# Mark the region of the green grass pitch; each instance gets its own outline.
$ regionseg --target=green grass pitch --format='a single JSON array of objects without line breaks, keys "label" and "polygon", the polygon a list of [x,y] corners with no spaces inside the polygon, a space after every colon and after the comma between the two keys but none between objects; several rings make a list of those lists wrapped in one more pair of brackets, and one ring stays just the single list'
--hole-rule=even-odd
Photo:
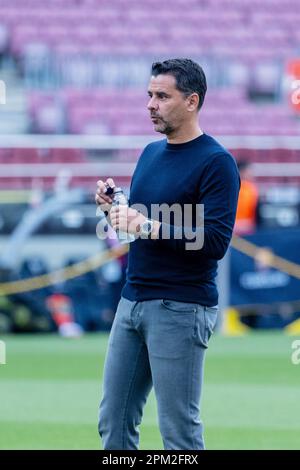
[{"label": "green grass pitch", "polygon": [[[97,431],[97,420],[103,364],[107,342],[107,334],[91,334],[77,340],[67,340],[54,335],[7,336],[0,338],[6,342],[7,365],[0,365],[0,449],[101,449]],[[293,338],[279,333],[254,333],[241,338],[231,338],[215,335],[211,341],[206,360],[204,389],[201,408],[205,427],[205,440],[207,449],[300,449],[300,408],[299,403],[300,365],[293,365],[291,359]],[[141,449],[163,449],[157,424],[155,399],[152,393],[146,406],[141,432]]]}]

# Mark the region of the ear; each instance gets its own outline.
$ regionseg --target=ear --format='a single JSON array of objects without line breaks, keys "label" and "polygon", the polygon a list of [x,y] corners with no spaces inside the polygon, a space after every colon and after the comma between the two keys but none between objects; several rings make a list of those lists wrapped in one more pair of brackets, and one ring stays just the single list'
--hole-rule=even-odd
[{"label": "ear", "polygon": [[194,93],[189,96],[188,95],[187,102],[188,106],[187,107],[188,111],[193,112],[196,110],[197,112],[199,101],[199,95],[196,93]]}]

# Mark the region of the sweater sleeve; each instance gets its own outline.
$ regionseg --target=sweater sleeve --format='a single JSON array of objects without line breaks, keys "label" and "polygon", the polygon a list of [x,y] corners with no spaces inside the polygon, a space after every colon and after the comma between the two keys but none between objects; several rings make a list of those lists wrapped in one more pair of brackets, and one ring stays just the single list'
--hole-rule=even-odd
[{"label": "sweater sleeve", "polygon": [[[231,239],[235,220],[240,184],[240,178],[236,163],[232,156],[224,152],[215,154],[202,175],[198,190],[197,204],[203,204],[203,221],[197,220],[195,227],[169,225],[163,222],[160,227],[158,238],[163,243],[171,244],[172,248],[177,252],[189,250],[196,256],[210,258],[219,260],[224,257]],[[166,233],[168,233],[169,239],[164,238]],[[193,232],[195,238],[190,238]],[[202,246],[198,247],[200,240]],[[187,248],[189,243],[190,248]],[[193,243],[195,248],[192,247]],[[199,217],[199,211],[197,213]]]}]

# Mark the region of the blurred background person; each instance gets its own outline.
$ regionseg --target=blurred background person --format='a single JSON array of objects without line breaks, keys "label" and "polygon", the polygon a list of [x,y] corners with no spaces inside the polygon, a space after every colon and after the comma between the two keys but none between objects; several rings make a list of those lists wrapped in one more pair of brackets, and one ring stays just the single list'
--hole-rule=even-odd
[{"label": "blurred background person", "polygon": [[259,192],[258,188],[256,184],[252,170],[252,166],[250,160],[240,160],[238,163],[238,167],[241,180],[241,186],[239,195],[236,219],[234,230],[236,234],[241,235],[251,234],[256,230],[258,218]]}]

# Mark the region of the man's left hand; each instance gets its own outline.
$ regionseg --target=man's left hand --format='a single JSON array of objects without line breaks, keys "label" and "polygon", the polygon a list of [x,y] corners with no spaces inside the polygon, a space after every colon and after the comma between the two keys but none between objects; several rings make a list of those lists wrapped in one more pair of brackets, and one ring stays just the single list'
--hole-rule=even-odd
[{"label": "man's left hand", "polygon": [[139,212],[125,205],[120,205],[116,206],[113,206],[110,211],[110,218],[111,224],[114,230],[118,230],[132,234],[136,236],[139,235],[140,227],[143,223],[147,220],[145,216]]}]

